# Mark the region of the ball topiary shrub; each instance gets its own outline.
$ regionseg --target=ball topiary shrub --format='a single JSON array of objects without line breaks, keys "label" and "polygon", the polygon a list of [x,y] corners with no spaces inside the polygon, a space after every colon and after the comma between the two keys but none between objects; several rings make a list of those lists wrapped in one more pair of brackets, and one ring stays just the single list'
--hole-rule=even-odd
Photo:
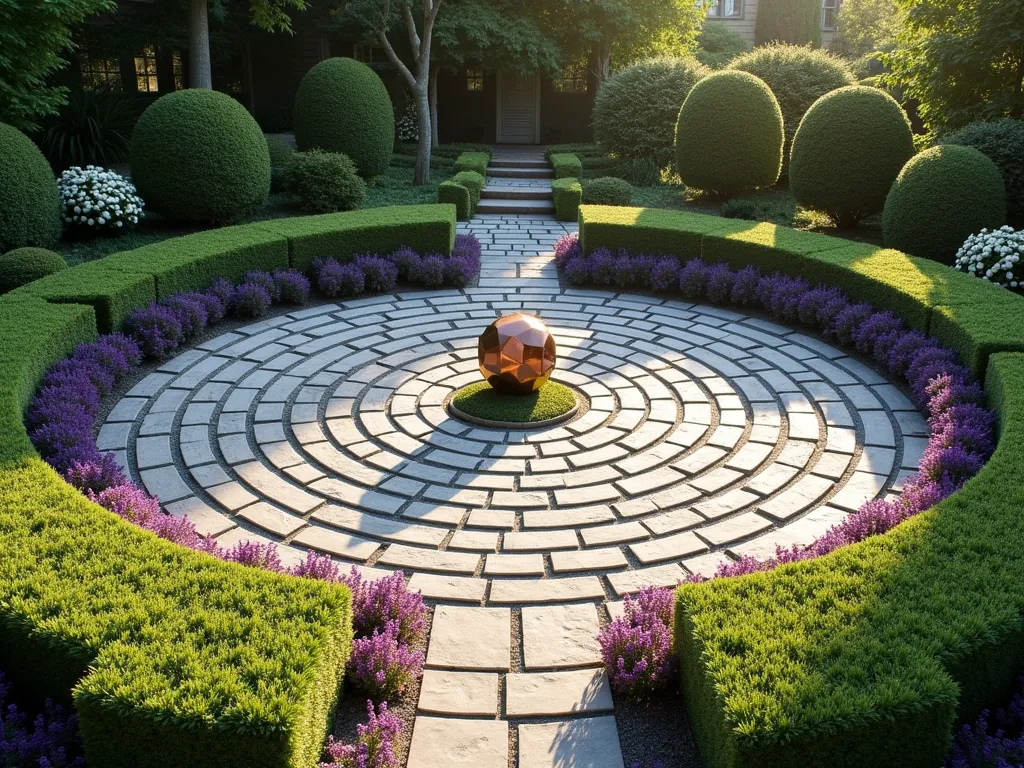
[{"label": "ball topiary shrub", "polygon": [[998,121],[973,123],[942,138],[940,143],[974,147],[991,159],[1001,171],[1007,195],[1008,213],[1009,220],[1017,224],[1024,224],[1024,120],[1007,118]]},{"label": "ball topiary shrub", "polygon": [[190,89],[170,93],[154,101],[142,115],[133,132],[131,162],[132,181],[150,209],[176,219],[227,221],[240,220],[254,213],[268,199],[270,184],[270,159],[267,143],[258,124],[243,106],[226,94],[214,91]]},{"label": "ball topiary shrub", "polygon": [[317,149],[304,152],[295,152],[282,173],[284,189],[297,207],[305,213],[314,214],[353,210],[359,207],[366,193],[366,183],[358,175],[353,161],[343,154],[326,152]]},{"label": "ball topiary shrub", "polygon": [[583,204],[622,206],[628,206],[632,203],[633,187],[625,180],[615,177],[604,177],[585,182],[583,186]]},{"label": "ball topiary shrub", "polygon": [[0,293],[5,293],[51,274],[62,271],[68,268],[66,263],[60,255],[47,249],[34,247],[23,247],[8,252],[0,256]]},{"label": "ball topiary shrub", "polygon": [[804,115],[814,102],[827,93],[836,89],[857,84],[857,77],[848,64],[841,59],[820,49],[781,43],[760,46],[733,59],[727,68],[748,72],[763,80],[771,90],[778,101],[783,116],[787,138],[784,157],[784,163],[789,154],[790,143]]},{"label": "ball topiary shrub", "polygon": [[686,185],[697,189],[728,195],[749,189],[774,184],[781,171],[783,144],[783,118],[777,101],[768,86],[757,77],[743,71],[725,70],[713,74],[698,83],[689,94],[679,113],[676,134],[676,158],[678,174]]},{"label": "ball topiary shrub", "polygon": [[384,173],[390,164],[395,139],[395,120],[391,100],[381,78],[367,65],[349,58],[330,58],[316,65],[302,79],[296,95],[294,126],[298,149],[303,151],[316,148],[348,155],[356,165],[361,176],[370,177]]},{"label": "ball topiary shrub", "polygon": [[955,145],[940,145],[924,151],[911,159],[900,172],[885,201],[883,213],[883,232],[885,245],[911,254],[953,265],[957,252],[968,236],[984,228],[994,228],[1004,224],[1006,216],[1006,197],[1002,178],[996,165],[986,156],[974,148]]},{"label": "ball topiary shrub", "polygon": [[913,136],[908,118],[898,103],[882,90],[862,86],[850,86],[828,93],[813,104],[802,120],[793,141],[788,185],[796,201],[804,207],[824,212],[839,226],[853,226],[863,218],[882,210],[887,195],[901,169],[914,154]]},{"label": "ball topiary shrub", "polygon": [[673,160],[674,130],[680,107],[695,84],[710,71],[696,59],[661,57],[640,62],[615,73],[604,82],[596,94],[592,120],[595,140],[606,150],[624,159],[647,158],[657,163],[659,168],[668,166]]},{"label": "ball topiary shrub", "polygon": [[61,231],[60,199],[54,175],[44,156],[30,139],[12,126],[0,123],[0,253],[13,249],[29,246],[50,247],[58,241]]}]

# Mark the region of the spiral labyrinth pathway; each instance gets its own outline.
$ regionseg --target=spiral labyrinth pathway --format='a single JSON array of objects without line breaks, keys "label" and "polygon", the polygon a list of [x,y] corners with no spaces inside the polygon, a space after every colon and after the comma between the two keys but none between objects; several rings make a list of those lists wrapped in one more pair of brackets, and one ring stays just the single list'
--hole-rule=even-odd
[{"label": "spiral labyrinth pathway", "polygon": [[[899,389],[845,353],[799,333],[730,311],[643,296],[559,289],[549,250],[562,228],[555,222],[507,218],[470,225],[486,246],[481,287],[464,291],[412,292],[317,306],[224,334],[168,362],[139,382],[114,409],[101,431],[101,448],[120,450],[131,473],[175,515],[186,515],[225,545],[252,539],[278,542],[283,560],[300,560],[308,548],[375,570],[404,569],[413,587],[437,603],[409,766],[443,766],[454,743],[466,748],[467,766],[505,768],[512,720],[521,768],[562,765],[558,742],[571,740],[575,765],[622,766],[609,691],[595,637],[624,594],[648,585],[674,585],[690,573],[710,574],[725,560],[810,542],[868,499],[900,491],[901,480],[918,465],[928,426]],[[573,420],[554,427],[523,431],[485,428],[455,420],[444,407],[453,390],[480,379],[476,358],[477,335],[498,315],[521,310],[541,316],[556,335],[560,362],[553,378],[577,390],[584,406]]]}]

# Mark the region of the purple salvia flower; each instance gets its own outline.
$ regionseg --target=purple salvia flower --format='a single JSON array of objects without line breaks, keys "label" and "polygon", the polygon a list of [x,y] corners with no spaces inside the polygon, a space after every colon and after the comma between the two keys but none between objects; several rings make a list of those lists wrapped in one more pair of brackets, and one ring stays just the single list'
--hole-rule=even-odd
[{"label": "purple salvia flower", "polygon": [[398,267],[389,259],[374,255],[357,255],[353,262],[362,269],[365,277],[366,290],[380,292],[390,292],[394,290],[397,284],[398,276]]},{"label": "purple salvia flower", "polygon": [[276,287],[278,301],[292,305],[301,305],[307,303],[310,296],[311,284],[308,278],[296,269],[277,269],[273,274],[273,281]]},{"label": "purple salvia flower", "polygon": [[678,260],[672,257],[663,257],[656,259],[651,269],[650,278],[650,286],[652,290],[659,292],[673,291],[679,286],[679,273],[680,269]]}]

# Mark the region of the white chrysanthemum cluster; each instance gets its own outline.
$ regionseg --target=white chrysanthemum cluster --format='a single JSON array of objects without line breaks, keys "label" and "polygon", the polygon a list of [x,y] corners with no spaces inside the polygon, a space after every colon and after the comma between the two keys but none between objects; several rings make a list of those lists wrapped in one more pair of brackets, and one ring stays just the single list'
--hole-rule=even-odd
[{"label": "white chrysanthemum cluster", "polygon": [[417,114],[417,110],[415,102],[408,100],[404,113],[400,119],[396,122],[396,131],[399,141],[408,142],[418,141],[419,137]]},{"label": "white chrysanthemum cluster", "polygon": [[1024,230],[1016,231],[1008,225],[991,231],[983,229],[978,233],[969,237],[957,253],[955,261],[955,268],[1009,288],[1015,289],[1024,284],[1024,265],[1019,265],[1020,260],[1024,257]]},{"label": "white chrysanthemum cluster", "polygon": [[138,223],[143,216],[144,202],[138,195],[135,186],[122,175],[90,164],[84,168],[73,166],[62,173],[57,182],[64,212],[64,221],[67,227],[98,232],[108,230],[124,230]]}]

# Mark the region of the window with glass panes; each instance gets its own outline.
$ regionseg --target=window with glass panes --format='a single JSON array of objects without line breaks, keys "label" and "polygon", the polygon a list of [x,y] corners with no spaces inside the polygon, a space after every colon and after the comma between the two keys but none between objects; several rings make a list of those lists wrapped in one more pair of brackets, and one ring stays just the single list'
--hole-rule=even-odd
[{"label": "window with glass panes", "polygon": [[742,0],[714,0],[714,2],[708,6],[708,10],[707,14],[708,18],[742,18],[743,8]]},{"label": "window with glass panes", "polygon": [[115,58],[92,58],[86,52],[82,59],[82,67],[83,87],[88,90],[104,89],[115,90],[120,90],[122,86],[119,61]]},{"label": "window with glass panes", "polygon": [[183,60],[180,52],[175,51],[172,55],[172,67],[174,82],[174,90],[181,90],[184,88],[183,67]]},{"label": "window with glass panes", "polygon": [[553,82],[554,91],[561,93],[582,93],[587,91],[587,67],[581,62],[576,62],[566,66],[560,74]]},{"label": "window with glass panes", "polygon": [[838,14],[842,4],[842,0],[822,0],[822,29],[828,31],[835,30]]},{"label": "window with glass panes", "polygon": [[135,71],[137,88],[138,92],[158,92],[159,88],[158,83],[155,46],[146,46],[142,52],[134,57]]},{"label": "window with glass panes", "polygon": [[484,74],[483,70],[477,69],[469,69],[466,73],[466,87],[468,91],[482,91],[484,88]]}]

